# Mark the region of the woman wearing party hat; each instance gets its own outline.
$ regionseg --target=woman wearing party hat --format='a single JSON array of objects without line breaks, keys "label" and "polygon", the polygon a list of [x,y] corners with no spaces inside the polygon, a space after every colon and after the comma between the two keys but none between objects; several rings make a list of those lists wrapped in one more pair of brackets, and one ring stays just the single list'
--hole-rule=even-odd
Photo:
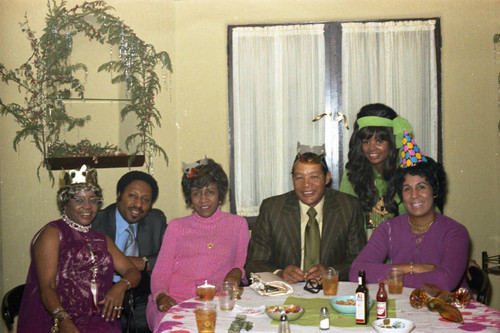
[{"label": "woman wearing party hat", "polygon": [[[468,287],[465,278],[468,256],[469,234],[464,226],[450,218],[435,211],[435,206],[442,205],[445,192],[445,173],[441,164],[436,162],[431,158],[423,156],[411,136],[404,129],[403,145],[400,161],[400,167],[391,182],[388,194],[397,194],[401,199],[408,213],[385,221],[379,225],[365,247],[360,253],[351,266],[350,275],[351,281],[356,281],[359,270],[366,270],[367,283],[375,283],[386,278],[386,273],[389,268],[398,268],[404,271],[404,286],[413,288],[422,287],[424,282],[434,284],[442,289],[453,291],[460,287]],[[398,204],[393,200],[387,203],[389,207],[394,207]]]},{"label": "woman wearing party hat", "polygon": [[[386,105],[377,103],[363,106],[358,113],[353,132],[349,142],[348,162],[340,184],[340,191],[357,196],[361,206],[366,215],[368,229],[374,228],[387,219],[406,213],[405,207],[402,203],[392,211],[388,211],[384,202],[387,191],[387,184],[393,177],[398,169],[399,147],[404,127],[411,133],[411,126],[407,120],[398,116],[396,112]],[[371,230],[367,230],[367,234],[371,236]]]}]

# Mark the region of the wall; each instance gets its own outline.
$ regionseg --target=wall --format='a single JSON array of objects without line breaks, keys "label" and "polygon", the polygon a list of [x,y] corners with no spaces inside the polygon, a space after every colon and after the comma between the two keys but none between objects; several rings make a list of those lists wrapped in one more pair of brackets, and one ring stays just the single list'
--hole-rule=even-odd
[{"label": "wall", "polygon": [[[168,167],[157,157],[154,163],[154,175],[160,186],[160,196],[155,206],[165,211],[169,219],[189,213],[180,191],[181,161],[190,162],[206,155],[222,163],[227,170],[229,164],[227,80],[227,26],[235,24],[273,23],[370,19],[440,17],[442,38],[442,87],[444,160],[449,179],[449,190],[446,214],[466,225],[472,238],[471,256],[479,261],[483,249],[498,255],[500,235],[499,191],[499,94],[497,82],[500,65],[493,62],[493,35],[500,32],[500,2],[493,0],[424,0],[420,1],[402,0],[277,0],[273,1],[261,0],[152,0],[148,1],[126,0],[109,0],[118,15],[144,39],[160,50],[168,51],[173,60],[174,73],[165,77],[170,86],[164,88],[156,100],[163,116],[162,127],[155,130],[155,139],[166,149],[170,159]],[[58,216],[55,201],[56,187],[52,187],[43,169],[38,180],[35,172],[41,157],[28,142],[22,142],[17,153],[12,148],[12,140],[17,129],[11,117],[1,117],[0,122],[0,232],[1,279],[0,293],[24,281],[29,261],[28,245],[34,233],[48,221]],[[18,24],[27,12],[32,30],[42,32],[47,3],[39,0],[0,0],[0,62],[13,69],[30,55],[29,45]],[[127,169],[99,169],[99,180],[104,189],[105,204],[113,203],[115,182]],[[4,102],[23,101],[14,87],[0,84],[0,92]],[[500,310],[500,276],[490,276],[494,286],[493,306]],[[79,3],[71,0],[67,6]],[[94,135],[98,135],[100,129],[95,129]]]}]

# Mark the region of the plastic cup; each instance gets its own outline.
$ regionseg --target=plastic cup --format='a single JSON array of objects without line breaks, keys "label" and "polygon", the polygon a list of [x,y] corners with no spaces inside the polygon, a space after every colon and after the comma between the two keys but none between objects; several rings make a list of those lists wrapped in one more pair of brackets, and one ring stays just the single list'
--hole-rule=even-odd
[{"label": "plastic cup", "polygon": [[198,331],[200,333],[215,333],[216,317],[216,304],[212,303],[202,303],[197,305],[195,309],[195,313]]},{"label": "plastic cup", "polygon": [[235,304],[235,298],[234,296],[236,284],[229,282],[226,281],[224,282],[218,286],[218,290],[217,295],[219,300],[220,308],[221,310],[225,311],[229,311],[233,309]]},{"label": "plastic cup", "polygon": [[326,296],[333,296],[337,295],[338,285],[339,281],[338,272],[332,268],[328,268],[323,274],[322,272],[321,281],[322,279],[323,294]]},{"label": "plastic cup", "polygon": [[388,292],[391,294],[401,294],[403,291],[403,284],[404,274],[403,270],[395,268],[392,268],[387,271],[387,278]]},{"label": "plastic cup", "polygon": [[211,301],[213,300],[216,293],[216,289],[215,285],[209,284],[205,279],[204,281],[197,284],[196,292],[200,299],[200,300],[205,301]]}]

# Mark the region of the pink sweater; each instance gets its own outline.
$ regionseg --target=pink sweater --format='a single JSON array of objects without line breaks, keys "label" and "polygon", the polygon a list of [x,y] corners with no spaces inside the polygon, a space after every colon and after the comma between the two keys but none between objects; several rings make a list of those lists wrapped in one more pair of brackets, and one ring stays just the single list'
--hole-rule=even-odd
[{"label": "pink sweater", "polygon": [[[149,327],[155,331],[164,315],[153,302],[159,292],[163,292],[175,299],[178,303],[196,296],[196,283],[205,280],[214,285],[222,282],[228,272],[234,268],[239,268],[245,277],[244,267],[249,239],[249,232],[246,220],[239,216],[221,212],[219,207],[216,212],[209,218],[203,218],[196,213],[182,218],[175,219],[169,222],[151,279],[151,294],[147,308],[147,316]],[[208,248],[208,243],[212,243],[214,248]]]}]

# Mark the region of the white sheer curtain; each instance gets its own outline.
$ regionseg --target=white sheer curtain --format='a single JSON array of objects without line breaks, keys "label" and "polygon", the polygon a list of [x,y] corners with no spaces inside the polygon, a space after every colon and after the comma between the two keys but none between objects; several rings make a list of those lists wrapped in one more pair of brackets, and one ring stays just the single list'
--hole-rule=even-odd
[{"label": "white sheer curtain", "polygon": [[324,24],[257,27],[240,27],[232,29],[232,73],[233,92],[235,195],[237,214],[245,216],[256,216],[262,200],[270,196],[286,192],[293,188],[290,173],[296,150],[297,141],[309,145],[324,144],[324,122],[310,122],[315,116],[324,112],[325,104],[325,69]]},{"label": "white sheer curtain", "polygon": [[[342,98],[343,110],[352,125],[360,108],[366,104],[380,102],[392,107],[398,114],[408,119],[414,130],[414,136],[423,153],[436,159],[437,155],[438,129],[438,104],[436,50],[435,41],[435,20],[415,21],[352,23],[342,23]],[[347,162],[348,142],[352,132],[344,130],[344,140],[343,144],[344,160]]]}]

